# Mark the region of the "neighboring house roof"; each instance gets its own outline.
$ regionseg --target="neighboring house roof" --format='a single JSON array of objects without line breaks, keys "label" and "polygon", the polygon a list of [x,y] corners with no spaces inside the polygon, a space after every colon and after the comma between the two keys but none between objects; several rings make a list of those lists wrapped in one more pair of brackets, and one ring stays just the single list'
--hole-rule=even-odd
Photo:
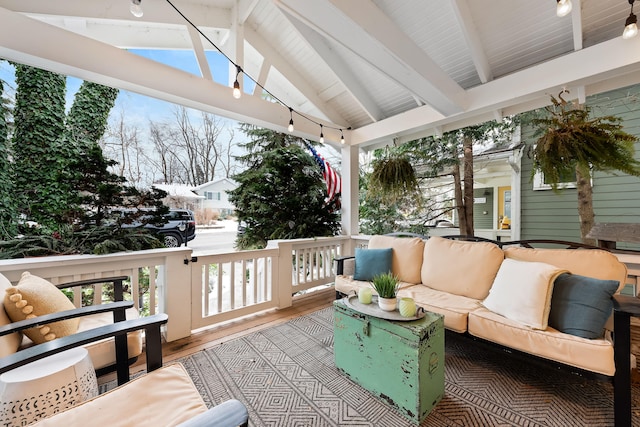
[{"label": "neighboring house roof", "polygon": [[234,187],[234,188],[238,186],[239,184],[235,181],[229,178],[220,178],[222,179],[218,179],[207,182],[193,188],[194,191],[196,191],[213,186],[217,184],[226,183]]},{"label": "neighboring house roof", "polygon": [[203,196],[198,195],[192,191],[193,187],[181,184],[153,184],[152,186],[163,191],[167,192],[169,196],[178,197],[188,198],[193,199],[202,199]]}]

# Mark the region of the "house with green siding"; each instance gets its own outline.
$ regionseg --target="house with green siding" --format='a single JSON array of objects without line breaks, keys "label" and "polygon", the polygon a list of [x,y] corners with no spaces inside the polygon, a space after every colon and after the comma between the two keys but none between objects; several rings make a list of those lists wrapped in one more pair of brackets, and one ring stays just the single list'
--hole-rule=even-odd
[{"label": "house with green siding", "polygon": [[[577,189],[569,182],[560,192],[555,192],[545,185],[543,177],[532,178],[532,160],[530,152],[537,139],[531,126],[521,129],[521,139],[524,144],[521,159],[520,189],[519,231],[520,239],[547,238],[580,242],[580,233],[577,206]],[[593,199],[596,223],[640,223],[640,178],[627,175],[621,172],[603,172],[595,171],[593,175]],[[640,85],[636,85],[587,97],[586,102],[592,110],[593,115],[613,115],[622,118],[625,131],[640,138]],[[640,142],[636,142],[636,158],[640,158]],[[623,248],[632,246],[624,243],[619,243],[618,247]]]}]

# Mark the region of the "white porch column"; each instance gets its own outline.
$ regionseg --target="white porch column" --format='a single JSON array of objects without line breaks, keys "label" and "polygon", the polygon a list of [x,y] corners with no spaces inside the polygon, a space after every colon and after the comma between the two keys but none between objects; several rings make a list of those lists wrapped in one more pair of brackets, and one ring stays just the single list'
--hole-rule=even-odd
[{"label": "white porch column", "polygon": [[512,169],[511,178],[511,240],[521,240],[521,188],[522,184],[521,179],[521,160],[523,152],[522,148],[513,151],[515,152],[509,157],[508,161]]},{"label": "white porch column", "polygon": [[341,210],[342,218],[342,233],[348,235],[354,235],[359,233],[359,195],[358,191],[359,177],[359,150],[357,146],[343,145],[341,149],[342,161],[341,171],[342,175],[342,206]]}]

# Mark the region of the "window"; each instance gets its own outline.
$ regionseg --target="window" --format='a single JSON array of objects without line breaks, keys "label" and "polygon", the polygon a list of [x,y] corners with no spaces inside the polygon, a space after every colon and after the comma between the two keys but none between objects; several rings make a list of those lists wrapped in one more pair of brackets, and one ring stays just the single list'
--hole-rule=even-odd
[{"label": "window", "polygon": [[219,192],[215,192],[205,191],[204,194],[205,200],[221,200],[221,193]]},{"label": "window", "polygon": [[[533,190],[548,190],[552,189],[551,185],[546,179],[543,173],[539,171],[535,173],[533,180]],[[558,185],[558,189],[571,188],[576,188],[576,175],[574,170],[570,175],[562,178]]]}]

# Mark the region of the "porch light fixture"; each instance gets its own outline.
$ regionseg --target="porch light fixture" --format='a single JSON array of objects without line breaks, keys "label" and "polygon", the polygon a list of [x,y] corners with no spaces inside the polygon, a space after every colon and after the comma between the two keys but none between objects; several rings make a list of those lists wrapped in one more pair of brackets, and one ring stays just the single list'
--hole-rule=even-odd
[{"label": "porch light fixture", "polygon": [[242,68],[238,65],[236,65],[236,71],[237,69],[236,78],[233,85],[233,96],[236,100],[237,99],[241,98],[242,94],[242,93],[240,89],[239,79],[238,81],[239,76],[242,71]]},{"label": "porch light fixture", "polygon": [[324,125],[320,124],[320,136],[319,141],[320,143],[324,143],[323,126]]},{"label": "porch light fixture", "polygon": [[572,5],[571,0],[557,0],[557,10],[556,12],[558,17],[563,17],[567,15],[571,12],[572,8]]},{"label": "porch light fixture", "polygon": [[289,108],[290,114],[290,122],[289,120],[288,130],[289,132],[293,132],[294,130],[294,124],[292,116],[293,112],[293,110],[290,106]]},{"label": "porch light fixture", "polygon": [[630,15],[627,18],[625,22],[625,27],[622,35],[623,39],[629,39],[634,37],[638,34],[637,19],[636,15],[633,12],[633,5],[635,0],[628,0],[631,7]]},{"label": "porch light fixture", "polygon": [[131,0],[130,11],[134,17],[141,18],[143,15],[143,10],[141,4],[141,0]]}]

